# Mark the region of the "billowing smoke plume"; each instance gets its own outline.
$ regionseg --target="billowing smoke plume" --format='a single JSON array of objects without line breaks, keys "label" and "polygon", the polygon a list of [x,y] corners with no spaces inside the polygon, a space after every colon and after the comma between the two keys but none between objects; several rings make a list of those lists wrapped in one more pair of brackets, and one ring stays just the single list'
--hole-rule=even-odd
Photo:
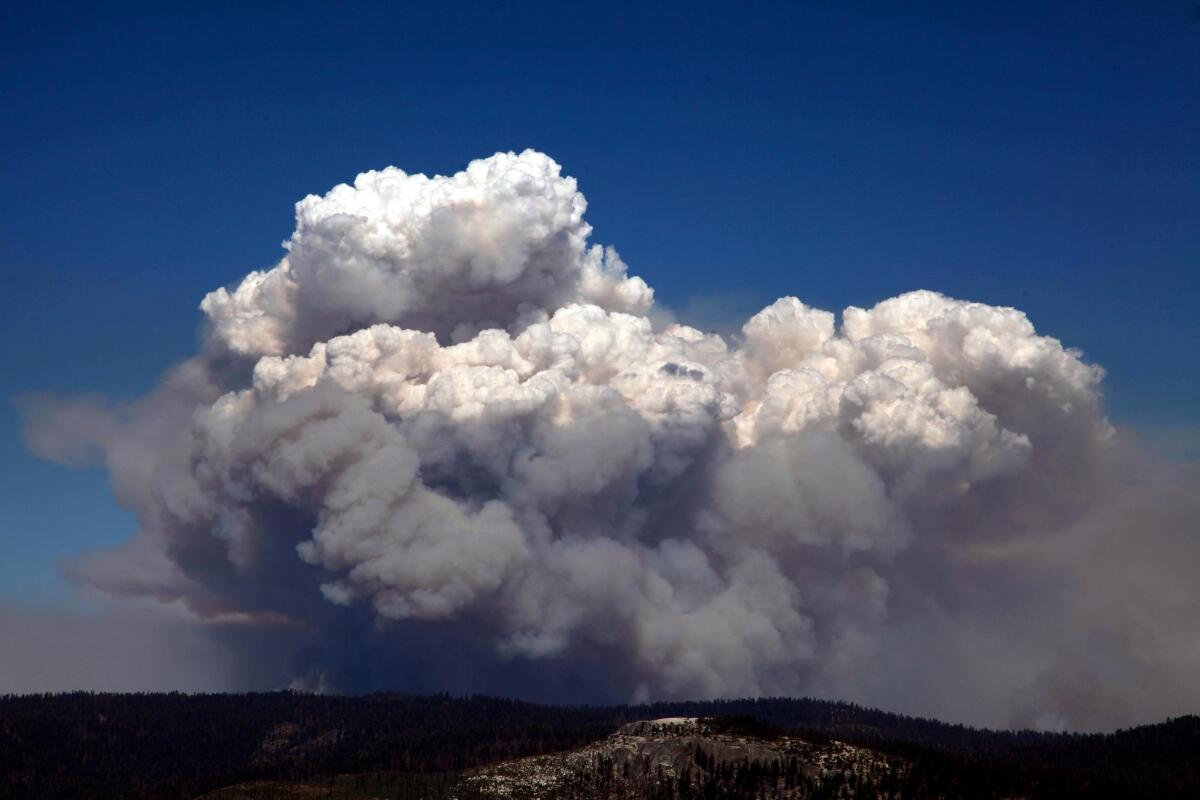
[{"label": "billowing smoke plume", "polygon": [[135,514],[141,529],[123,548],[86,557],[70,567],[77,581],[120,595],[154,598],[205,619],[309,633],[292,657],[298,685],[344,689],[415,686],[527,691],[515,674],[538,675],[589,700],[819,693],[982,722],[1099,725],[1171,711],[1198,698],[1191,675],[1200,660],[1196,591],[1180,557],[1195,565],[1195,495],[1181,491],[1165,511],[1158,490],[1137,489],[1131,453],[1102,414],[1099,368],[1035,330],[1023,313],[918,291],[836,316],[787,296],[754,315],[730,340],[673,322],[613,250],[590,244],[584,198],[551,158],[528,151],[478,160],[457,176],[428,178],[389,167],[300,202],[285,259],[203,299],[208,325],[203,352],[172,371],[155,394],[125,408],[45,399],[33,409],[27,436],[38,453],[67,460],[103,453],[118,501]]}]

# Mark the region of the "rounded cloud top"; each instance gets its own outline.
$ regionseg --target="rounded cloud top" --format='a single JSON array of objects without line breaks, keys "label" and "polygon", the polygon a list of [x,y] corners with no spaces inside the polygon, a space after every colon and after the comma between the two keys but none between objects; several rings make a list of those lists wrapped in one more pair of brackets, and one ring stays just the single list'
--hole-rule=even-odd
[{"label": "rounded cloud top", "polygon": [[582,216],[587,205],[573,178],[562,176],[560,165],[544,154],[529,150],[520,154],[504,153],[473,162],[463,171],[449,177],[412,175],[393,167],[359,174],[352,185],[339,185],[322,197],[311,195],[296,205],[296,229],[286,246],[289,254],[269,271],[250,273],[233,292],[222,288],[207,295],[201,306],[211,323],[212,341],[219,347],[247,356],[305,351],[314,343],[379,322],[428,331],[443,339],[466,340],[482,329],[521,327],[528,320],[573,302],[591,302],[610,310],[644,313],[652,303],[652,292],[641,279],[629,278],[616,252],[587,244],[591,229]]}]

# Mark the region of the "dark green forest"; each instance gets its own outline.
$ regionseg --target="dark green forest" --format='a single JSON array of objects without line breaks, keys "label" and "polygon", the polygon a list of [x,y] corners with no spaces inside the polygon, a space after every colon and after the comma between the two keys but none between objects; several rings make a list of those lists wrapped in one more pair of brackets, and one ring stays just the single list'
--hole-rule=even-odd
[{"label": "dark green forest", "polygon": [[[488,697],[417,696],[387,693],[358,696],[317,695],[289,692],[237,694],[76,694],[0,696],[0,796],[13,800],[28,798],[193,798],[223,787],[253,782],[288,781],[329,787],[324,797],[350,796],[350,788],[387,788],[390,797],[443,797],[467,770],[509,759],[571,749],[606,736],[628,721],[669,716],[717,717],[716,724],[735,725],[756,736],[799,735],[815,741],[834,738],[907,760],[912,765],[901,786],[861,787],[855,796],[1067,798],[1200,798],[1200,718],[1192,716],[1114,733],[1093,735],[989,731],[896,715],[844,703],[782,698],[602,707],[556,707]],[[805,780],[798,765],[748,765],[724,767],[695,786],[665,783],[654,790],[661,798],[753,798],[770,796],[769,787],[783,780]],[[595,786],[579,786],[579,797],[613,796],[599,777]],[[834,798],[838,787],[817,787]]]}]

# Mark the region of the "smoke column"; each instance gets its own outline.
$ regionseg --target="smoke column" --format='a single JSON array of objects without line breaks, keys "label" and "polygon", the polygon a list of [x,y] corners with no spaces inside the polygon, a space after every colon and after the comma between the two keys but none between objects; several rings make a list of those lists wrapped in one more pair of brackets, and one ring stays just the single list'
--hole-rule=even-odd
[{"label": "smoke column", "polygon": [[978,723],[1102,727],[1197,709],[1199,649],[1195,475],[1143,455],[1105,420],[1100,397],[1101,369],[1035,329],[1023,313],[918,291],[836,315],[785,296],[726,338],[672,322],[613,249],[590,243],[583,194],[548,156],[528,151],[478,160],[454,176],[429,178],[388,167],[296,204],[296,227],[278,264],[203,298],[206,333],[200,354],[172,369],[156,392],[126,407],[44,397],[27,402],[27,440],[40,456],[71,462],[102,456],[118,501],[135,515],[140,529],[122,548],[83,556],[68,567],[73,580],[114,595],[154,600],[214,631],[258,627],[269,646],[237,637],[242,659],[285,661],[295,686],[336,691],[386,687],[504,691],[553,699],[614,700],[813,693]]}]

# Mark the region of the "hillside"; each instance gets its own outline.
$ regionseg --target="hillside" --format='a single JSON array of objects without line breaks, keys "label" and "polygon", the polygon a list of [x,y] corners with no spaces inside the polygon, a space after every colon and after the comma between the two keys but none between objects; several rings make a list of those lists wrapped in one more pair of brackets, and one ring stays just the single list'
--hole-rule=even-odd
[{"label": "hillside", "polygon": [[[695,784],[697,789],[735,798],[739,778],[708,767],[738,739],[742,761],[786,764],[795,756],[796,774],[815,778],[823,764],[870,774],[871,785],[895,788],[904,797],[1200,797],[1200,719],[1192,716],[1106,735],[1083,735],[986,731],[896,715],[843,703],[796,699],[770,699],[601,707],[554,707],[494,698],[379,694],[349,698],[282,692],[244,695],[98,694],[31,695],[0,698],[0,795],[9,798],[192,798],[222,789],[211,797],[268,797],[275,786],[282,797],[491,797],[496,786],[512,785],[511,797],[540,797],[523,780],[545,769],[547,775],[574,776],[555,790],[555,797],[647,796],[649,784],[626,787],[604,780],[607,765],[624,781],[627,762],[632,776],[649,775],[642,766],[666,759],[675,777],[660,787],[671,797],[682,797],[679,775],[718,776]],[[657,731],[629,724],[666,717],[718,719]],[[585,787],[594,794],[569,794]],[[753,783],[747,770],[739,780]]]},{"label": "hillside", "polygon": [[530,757],[486,768],[465,778],[453,796],[486,800],[583,800],[600,797],[658,798],[771,797],[786,800],[840,796],[890,796],[901,791],[902,781],[912,770],[907,760],[833,740],[815,740],[756,729],[754,725],[738,725],[739,718],[700,718],[672,717],[626,724],[603,740],[567,753]]}]

